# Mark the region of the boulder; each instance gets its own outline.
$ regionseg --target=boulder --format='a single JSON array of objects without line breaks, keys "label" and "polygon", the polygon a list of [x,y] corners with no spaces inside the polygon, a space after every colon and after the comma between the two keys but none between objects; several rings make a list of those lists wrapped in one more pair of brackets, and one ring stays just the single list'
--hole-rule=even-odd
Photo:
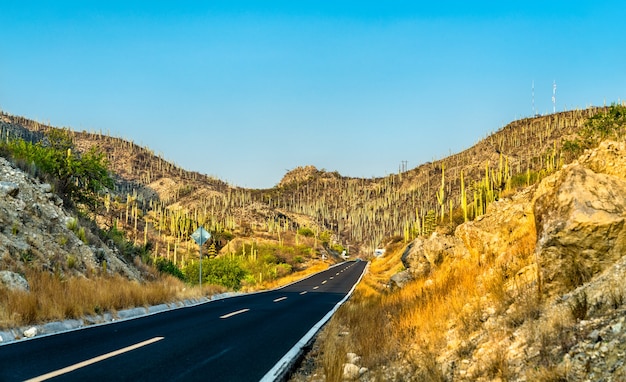
[{"label": "boulder", "polygon": [[16,273],[9,271],[0,271],[0,283],[10,290],[26,291],[27,293],[29,290],[29,285],[26,279],[22,276]]},{"label": "boulder", "polygon": [[[455,231],[455,237],[462,241],[469,255],[477,259],[480,263],[486,262],[489,258],[494,259],[500,258],[504,259],[509,256],[518,255],[523,251],[532,252],[533,248],[535,232],[534,219],[532,205],[532,189],[527,189],[510,198],[505,198],[492,203],[487,207],[487,213],[472,221],[459,225]],[[531,245],[526,245],[523,241],[530,236]]]},{"label": "boulder", "polygon": [[626,252],[626,181],[617,175],[597,173],[582,164],[590,164],[595,168],[610,168],[612,173],[618,173],[615,165],[597,165],[603,161],[594,156],[588,155],[587,159],[593,156],[594,160],[573,164],[545,179],[538,186],[534,200],[534,209],[537,238],[536,250],[544,283],[548,289],[561,292],[572,289],[588,281],[591,277],[619,259]]},{"label": "boulder", "polygon": [[361,357],[356,354],[357,353],[350,352],[348,353],[347,354],[347,359],[348,363],[357,364],[360,362],[361,358]]},{"label": "boulder", "polygon": [[395,274],[390,278],[390,287],[393,288],[402,288],[413,279],[411,273],[408,269],[403,271],[402,271]]},{"label": "boulder", "polygon": [[15,197],[18,195],[20,189],[18,184],[14,182],[4,181],[0,181],[0,194]]},{"label": "boulder", "polygon": [[35,327],[31,327],[23,332],[24,337],[29,338],[35,337],[38,333],[38,329]]},{"label": "boulder", "polygon": [[343,379],[348,380],[355,380],[359,378],[361,374],[360,373],[360,367],[354,364],[350,363],[345,363],[343,366]]},{"label": "boulder", "polygon": [[424,243],[427,239],[417,238],[408,245],[401,258],[403,265],[407,268],[410,273],[411,277],[416,279],[430,275],[431,265],[424,253]]}]

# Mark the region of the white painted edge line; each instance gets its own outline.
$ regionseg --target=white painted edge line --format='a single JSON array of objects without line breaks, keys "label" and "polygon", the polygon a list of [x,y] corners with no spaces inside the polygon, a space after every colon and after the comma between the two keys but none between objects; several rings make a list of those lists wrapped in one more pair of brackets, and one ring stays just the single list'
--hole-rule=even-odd
[{"label": "white painted edge line", "polygon": [[29,379],[24,382],[39,382],[47,380],[70,372],[113,357],[136,349],[159,341],[164,339],[164,337],[154,337],[154,338],[111,352],[75,364],[40,376]]},{"label": "white painted edge line", "polygon": [[261,378],[260,382],[273,382],[283,377],[302,351],[310,342],[321,328],[325,325],[332,316],[339,308],[351,295],[354,291],[356,287],[360,282],[369,267],[369,261],[357,281],[343,299],[336,304],[332,310],[327,313],[324,317],[305,334],[265,375]]},{"label": "white painted edge line", "polygon": [[219,317],[221,319],[226,319],[236,315],[250,311],[249,307],[245,309],[243,309],[226,314]]},{"label": "white painted edge line", "polygon": [[288,297],[283,296],[284,297],[277,298],[272,301],[275,303],[288,299],[286,298]]}]

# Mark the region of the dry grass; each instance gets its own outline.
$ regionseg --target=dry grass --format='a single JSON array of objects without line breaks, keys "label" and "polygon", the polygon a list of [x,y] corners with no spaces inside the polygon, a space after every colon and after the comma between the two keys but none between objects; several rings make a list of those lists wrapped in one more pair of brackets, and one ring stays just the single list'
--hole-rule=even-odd
[{"label": "dry grass", "polygon": [[156,281],[140,283],[126,279],[120,276],[95,276],[91,278],[77,277],[64,278],[51,273],[28,270],[25,276],[30,286],[30,292],[9,291],[5,288],[0,289],[0,328],[14,327],[70,318],[79,318],[86,315],[110,312],[132,307],[146,306],[175,301],[218,293],[224,290],[211,286],[205,287],[201,290],[197,288],[188,288],[177,279],[168,276],[160,277]]},{"label": "dry grass", "polygon": [[[370,265],[369,272],[360,283],[351,299],[336,313],[328,330],[349,329],[350,335],[347,341],[347,350],[361,355],[364,366],[374,369],[378,366],[391,364],[402,359],[408,361],[422,380],[429,381],[443,380],[443,374],[435,356],[445,352],[450,328],[466,339],[482,327],[486,313],[491,308],[501,313],[517,300],[520,321],[537,317],[540,306],[536,287],[532,288],[527,280],[516,280],[518,271],[533,262],[534,234],[519,236],[507,253],[496,256],[482,256],[478,254],[460,259],[445,259],[427,279],[416,280],[399,290],[391,291],[384,286],[392,275],[402,269],[401,258],[403,248],[388,252],[385,257],[374,259]],[[346,353],[346,341],[325,341],[324,370],[336,370],[343,361],[343,357],[337,356],[334,365],[328,365],[332,354]],[[492,377],[509,378],[510,372],[505,352],[498,352],[492,361],[483,371]],[[332,338],[339,333],[332,333],[326,338]]]},{"label": "dry grass", "polygon": [[[227,291],[225,287],[209,285],[190,287],[179,280],[168,275],[153,274],[155,281],[137,283],[118,275],[106,276],[91,274],[87,277],[75,276],[68,277],[29,268],[24,271],[30,286],[30,292],[12,291],[0,287],[0,328],[9,328],[42,323],[57,320],[70,319],[135,307],[148,306],[223,293]],[[305,270],[294,273],[288,276],[262,285],[260,289],[269,289],[288,284],[314,273],[328,268],[328,263],[317,262]]]},{"label": "dry grass", "polygon": [[329,264],[321,261],[317,261],[305,269],[301,271],[295,272],[275,280],[264,282],[261,286],[257,285],[254,289],[257,290],[274,289],[300,280],[310,275],[324,270],[328,268]]}]

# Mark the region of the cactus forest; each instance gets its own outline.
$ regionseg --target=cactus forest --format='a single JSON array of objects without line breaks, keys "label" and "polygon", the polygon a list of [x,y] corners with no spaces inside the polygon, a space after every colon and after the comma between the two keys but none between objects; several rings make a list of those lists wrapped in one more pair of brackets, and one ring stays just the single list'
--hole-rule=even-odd
[{"label": "cactus forest", "polygon": [[[5,114],[2,127],[3,149],[22,159],[24,167],[42,167],[34,159],[17,152],[56,144],[62,146],[59,163],[67,163],[72,158],[81,158],[71,163],[72,168],[56,168],[57,171],[93,171],[87,174],[97,174],[96,183],[89,183],[79,176],[68,176],[63,187],[74,194],[76,207],[87,220],[94,222],[109,240],[119,241],[131,257],[193,283],[197,278],[185,276],[197,274],[198,247],[190,236],[200,225],[211,233],[211,239],[202,247],[207,263],[207,280],[233,289],[278,278],[303,268],[310,259],[343,253],[367,257],[390,242],[409,241],[420,235],[429,235],[436,230],[451,232],[458,224],[484,214],[490,203],[506,196],[517,188],[530,185],[571,161],[600,134],[612,134],[593,127],[608,115],[624,115],[624,105],[612,106],[569,111],[517,120],[499,129],[464,151],[400,172],[377,178],[351,178],[309,166],[297,168],[287,173],[279,184],[270,189],[250,189],[235,187],[209,176],[185,170],[151,151],[128,140],[110,136],[101,132],[72,131]],[[105,177],[100,164],[107,167],[111,178]],[[26,127],[20,135],[11,126]]]}]

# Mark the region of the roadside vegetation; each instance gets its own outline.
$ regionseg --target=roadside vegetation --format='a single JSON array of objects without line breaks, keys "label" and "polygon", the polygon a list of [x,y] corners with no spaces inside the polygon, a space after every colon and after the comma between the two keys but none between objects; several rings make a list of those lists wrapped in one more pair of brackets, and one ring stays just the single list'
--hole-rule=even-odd
[{"label": "roadside vegetation", "polygon": [[131,281],[121,275],[90,274],[85,277],[65,277],[61,275],[29,268],[24,275],[30,286],[30,292],[13,291],[0,287],[0,328],[16,327],[41,323],[55,320],[74,319],[106,313],[115,314],[116,311],[127,308],[147,306],[170,302],[180,301],[226,291],[227,288],[207,285],[201,290],[197,288],[189,288],[182,282],[172,277],[159,277],[149,282],[142,283]]}]

